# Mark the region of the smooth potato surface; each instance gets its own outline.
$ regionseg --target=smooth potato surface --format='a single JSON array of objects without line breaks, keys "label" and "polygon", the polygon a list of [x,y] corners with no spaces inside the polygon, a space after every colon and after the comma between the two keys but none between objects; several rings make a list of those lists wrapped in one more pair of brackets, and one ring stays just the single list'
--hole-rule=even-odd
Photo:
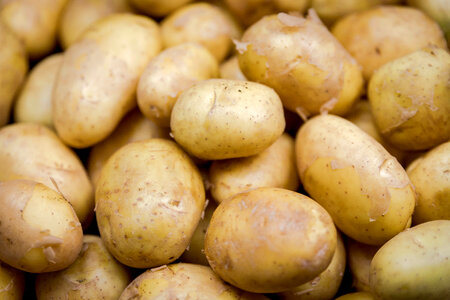
[{"label": "smooth potato surface", "polygon": [[373,257],[380,247],[376,246],[372,246],[360,243],[351,239],[348,239],[346,244],[347,256],[348,263],[352,276],[353,282],[353,286],[357,291],[366,292],[370,292],[369,278],[370,270],[370,264],[373,258]]},{"label": "smooth potato surface", "polygon": [[24,290],[25,286],[25,280],[23,272],[12,267],[0,261],[0,299],[11,300],[19,300],[23,299]]}]

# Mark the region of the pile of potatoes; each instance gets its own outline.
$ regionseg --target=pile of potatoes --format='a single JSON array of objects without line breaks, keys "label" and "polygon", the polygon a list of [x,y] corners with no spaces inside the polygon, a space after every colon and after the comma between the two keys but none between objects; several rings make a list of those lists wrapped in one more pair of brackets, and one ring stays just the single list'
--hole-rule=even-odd
[{"label": "pile of potatoes", "polygon": [[234,0],[214,1],[170,0],[0,0],[0,229],[0,299],[282,299],[297,300],[406,299],[450,299],[450,53],[450,6],[447,0]]}]

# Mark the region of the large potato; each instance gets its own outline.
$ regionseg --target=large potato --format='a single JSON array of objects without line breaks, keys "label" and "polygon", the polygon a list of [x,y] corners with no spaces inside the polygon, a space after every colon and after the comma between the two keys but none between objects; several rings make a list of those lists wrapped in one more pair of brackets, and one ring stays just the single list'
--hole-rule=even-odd
[{"label": "large potato", "polygon": [[12,267],[0,261],[0,299],[11,300],[22,300],[24,292],[25,286],[25,280],[23,272]]},{"label": "large potato", "polygon": [[149,140],[127,144],[112,155],[103,168],[96,191],[96,213],[99,230],[106,246],[115,258],[126,265],[138,268],[145,268],[158,266],[172,262],[182,255],[188,245],[200,219],[205,200],[205,193],[201,176],[195,166],[184,152],[172,141],[161,139],[151,139]]},{"label": "large potato", "polygon": [[188,152],[201,159],[221,159],[243,157],[258,154],[275,142],[283,132],[285,125],[282,105],[278,96],[272,89],[258,83],[221,79],[211,79],[200,82],[181,94],[174,106],[171,117],[171,130],[176,141]]},{"label": "large potato", "polygon": [[94,200],[93,189],[85,170],[80,160],[72,150],[62,143],[55,133],[43,125],[39,124],[25,123],[7,125],[0,130],[0,180],[23,179],[27,179],[39,182],[61,193],[66,200],[72,205],[80,221],[86,225],[88,224],[91,216],[93,216]]},{"label": "large potato", "polygon": [[450,292],[449,280],[450,276],[450,220],[435,220],[418,225],[397,235],[381,247],[375,255],[370,265],[370,284],[371,290],[378,298],[394,300],[400,299],[411,300],[437,300],[448,299]]},{"label": "large potato", "polygon": [[38,300],[53,299],[94,299],[117,300],[123,291],[132,280],[129,270],[115,260],[107,250],[100,237],[92,235],[84,235],[82,249],[77,259],[67,268],[61,271],[39,274],[36,279],[36,294]]},{"label": "large potato", "polygon": [[9,181],[0,181],[0,225],[0,260],[16,268],[27,272],[38,273],[56,271],[68,267],[77,257],[82,245],[82,232],[81,225],[71,205],[58,193],[42,184],[27,180],[11,180]]},{"label": "large potato", "polygon": [[158,17],[166,16],[184,5],[194,0],[170,0],[166,1],[154,0],[128,0],[132,5],[141,11],[151,16]]},{"label": "large potato", "polygon": [[91,146],[106,138],[115,128],[125,114],[135,106],[135,93],[139,77],[150,59],[160,51],[161,45],[159,28],[156,22],[146,17],[124,13],[111,15],[100,20],[94,24],[65,52],[60,71],[55,84],[53,100],[53,114],[54,124],[59,136],[68,145],[79,148]]},{"label": "large potato", "polygon": [[332,220],[328,213],[318,204],[310,198],[295,192],[278,188],[259,188],[240,193],[220,204],[214,213],[207,231],[205,241],[205,253],[211,267],[221,278],[235,286],[247,291],[261,293],[268,293],[279,292],[294,288],[313,279],[327,268],[331,261],[336,248],[337,233]]},{"label": "large potato", "polygon": [[339,117],[330,115],[322,115],[314,118],[305,123],[300,129],[296,138],[296,145],[297,165],[302,183],[306,191],[329,212],[337,226],[343,233],[360,242],[373,245],[381,245],[406,228],[411,217],[415,203],[415,197],[413,187],[405,171],[395,158],[388,153],[381,145],[351,122]]},{"label": "large potato", "polygon": [[368,95],[373,114],[374,120],[384,138],[398,148],[405,150],[425,150],[450,140],[450,55],[447,51],[437,48],[425,48],[392,61],[382,66],[373,74],[368,87]]},{"label": "large potato", "polygon": [[336,114],[345,114],[358,98],[363,86],[363,81],[359,65],[337,41],[317,17],[312,9],[307,18],[281,13],[265,17],[247,29],[241,40],[237,45],[239,64],[244,75],[250,80],[265,84],[273,88],[279,95],[285,107],[306,117],[324,112],[328,112]]},{"label": "large potato", "polygon": [[346,246],[348,261],[349,268],[352,275],[353,287],[358,291],[366,292],[370,292],[369,278],[370,270],[370,264],[373,258],[373,257],[380,247],[376,246],[372,246],[360,243],[355,241],[349,238]]}]

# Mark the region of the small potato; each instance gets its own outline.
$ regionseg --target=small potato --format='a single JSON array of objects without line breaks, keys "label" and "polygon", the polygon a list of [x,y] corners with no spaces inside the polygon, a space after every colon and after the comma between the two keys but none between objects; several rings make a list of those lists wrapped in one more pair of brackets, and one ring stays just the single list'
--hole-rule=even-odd
[{"label": "small potato", "polygon": [[299,185],[299,181],[295,164],[295,157],[294,140],[288,134],[283,134],[269,147],[259,154],[248,157],[214,161],[211,166],[210,171],[211,194],[215,200],[219,203],[236,194],[242,192],[259,187],[277,187],[296,191]]},{"label": "small potato", "polygon": [[405,171],[395,158],[386,151],[381,145],[355,125],[343,118],[331,115],[322,115],[309,120],[300,129],[296,138],[296,145],[297,165],[301,180],[306,191],[320,204],[328,211],[339,229],[348,236],[362,243],[373,245],[381,245],[406,228],[413,212],[415,201],[415,196],[413,187]]},{"label": "small potato", "polygon": [[450,220],[435,220],[418,225],[397,235],[381,247],[375,255],[370,265],[370,285],[372,293],[380,299],[386,299],[395,300],[399,299],[412,300],[438,300],[447,299],[450,294],[450,287],[449,283],[450,273]]},{"label": "small potato", "polygon": [[82,148],[91,146],[103,140],[113,131],[125,114],[135,106],[135,92],[139,77],[150,59],[160,51],[161,45],[159,26],[156,22],[146,17],[123,13],[110,15],[96,22],[85,31],[78,41],[65,52],[61,68],[56,80],[53,98],[53,114],[54,124],[58,134],[65,143],[73,147]]},{"label": "small potato", "polygon": [[11,300],[22,300],[24,292],[25,286],[25,280],[23,272],[12,267],[0,261],[0,299]]},{"label": "small potato", "polygon": [[171,0],[167,1],[153,0],[129,0],[130,4],[131,4],[138,9],[148,15],[156,17],[161,17],[165,16],[182,7],[188,3],[194,0]]},{"label": "small potato", "polygon": [[259,293],[270,293],[279,292],[294,288],[313,279],[325,270],[330,263],[336,248],[337,233],[332,220],[328,213],[318,204],[310,198],[295,192],[278,188],[257,188],[244,193],[240,193],[220,204],[214,213],[207,231],[205,241],[205,253],[211,267],[222,279],[244,290]]},{"label": "small potato", "polygon": [[417,203],[413,215],[413,223],[418,224],[434,220],[445,219],[450,221],[450,141],[440,145],[433,149],[423,156],[417,159],[408,167],[407,172],[410,179],[415,188],[417,199]]},{"label": "small potato", "polygon": [[28,272],[35,273],[50,272],[64,269],[73,263],[81,250],[83,234],[80,223],[71,205],[58,193],[42,184],[27,180],[12,180],[0,182],[0,226],[0,260],[18,269]]},{"label": "small potato", "polygon": [[116,259],[126,265],[137,268],[148,268],[170,263],[182,255],[188,245],[200,219],[205,200],[205,193],[201,176],[196,167],[185,153],[172,141],[154,138],[149,140],[127,144],[114,153],[103,167],[96,191],[96,213],[99,230],[102,238],[107,248]]},{"label": "small potato", "polygon": [[247,80],[240,69],[238,60],[237,56],[233,56],[233,57],[227,60],[220,65],[219,73],[220,77],[220,78],[224,79],[243,80],[243,81]]},{"label": "small potato", "polygon": [[95,299],[114,300],[118,299],[122,292],[132,280],[129,270],[124,266],[119,263],[109,254],[100,237],[92,235],[84,235],[82,249],[77,259],[67,268],[61,271],[39,274],[36,279],[36,295],[38,300],[53,299]]},{"label": "small potato", "polygon": [[180,94],[189,88],[194,84],[200,81],[216,77],[218,76],[218,65],[217,61],[211,53],[204,47],[197,43],[185,43],[177,46],[166,49],[150,61],[140,78],[137,89],[137,102],[140,110],[146,117],[152,120],[160,126],[169,127],[172,109]]},{"label": "small potato", "polygon": [[373,74],[368,87],[368,96],[373,114],[374,120],[384,138],[393,145],[400,149],[407,150],[425,150],[450,140],[450,55],[447,51],[437,48],[425,48],[392,61],[382,66]]},{"label": "small potato", "polygon": [[370,268],[370,264],[373,258],[373,257],[380,247],[367,245],[358,242],[350,239],[348,239],[348,243],[346,244],[348,263],[352,275],[353,281],[353,286],[357,291],[366,292],[370,292],[369,278]]},{"label": "small potato", "polygon": [[375,297],[371,294],[367,292],[356,292],[354,293],[350,293],[339,297],[334,300],[375,300]]},{"label": "small potato", "polygon": [[48,126],[49,128],[53,128],[52,108],[52,100],[54,84],[63,59],[63,54],[54,54],[47,57],[41,61],[32,69],[23,86],[15,104],[14,113],[14,118],[16,122],[28,122],[39,123]]},{"label": "small potato", "polygon": [[223,9],[208,3],[193,3],[181,7],[165,18],[161,24],[161,30],[163,43],[166,48],[171,47],[188,42],[197,42],[201,44],[210,51],[220,63],[228,54],[232,48],[232,39],[240,38],[241,30],[228,13]]},{"label": "small potato", "polygon": [[285,127],[285,122],[282,105],[278,96],[272,89],[260,84],[252,82],[221,79],[210,79],[196,84],[181,94],[174,106],[171,117],[171,128],[174,139],[189,153],[201,159],[212,160],[250,156],[260,153],[278,139],[282,134]]}]

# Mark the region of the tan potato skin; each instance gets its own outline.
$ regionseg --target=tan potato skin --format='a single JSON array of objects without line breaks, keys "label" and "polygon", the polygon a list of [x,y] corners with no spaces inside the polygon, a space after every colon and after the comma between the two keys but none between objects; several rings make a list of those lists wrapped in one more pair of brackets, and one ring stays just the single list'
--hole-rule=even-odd
[{"label": "tan potato skin", "polygon": [[301,180],[306,191],[320,204],[328,211],[339,229],[348,236],[360,242],[373,245],[381,245],[406,228],[411,217],[415,203],[415,197],[413,187],[403,168],[394,157],[387,152],[381,145],[355,125],[341,117],[330,115],[322,115],[309,120],[300,129],[296,137],[296,145],[297,165]]},{"label": "tan potato skin", "polygon": [[11,300],[22,300],[24,292],[25,286],[25,280],[23,272],[12,267],[0,261],[0,299]]},{"label": "tan potato skin", "polygon": [[445,35],[447,40],[447,44],[450,43],[450,7],[448,4],[447,0],[407,0],[408,5],[415,7],[421,10],[429,16],[439,24]]},{"label": "tan potato skin", "polygon": [[69,299],[74,300],[93,299],[116,300],[127,286],[131,282],[132,278],[128,269],[119,263],[113,258],[104,245],[100,237],[92,235],[84,235],[82,249],[77,259],[67,268],[61,271],[39,274],[36,278],[36,295],[38,300],[53,299]]},{"label": "tan potato skin", "polygon": [[347,255],[347,259],[348,263],[353,279],[353,286],[357,291],[364,292],[370,292],[369,278],[370,268],[370,264],[373,257],[380,247],[376,246],[372,246],[360,243],[351,239],[348,239],[346,245]]},{"label": "tan potato skin", "polygon": [[1,164],[0,180],[23,179],[27,179],[42,183],[54,190],[60,192],[63,196],[73,207],[79,219],[84,225],[88,225],[90,219],[93,215],[94,201],[93,189],[84,167],[79,159],[73,151],[61,142],[54,132],[43,125],[39,124],[25,123],[17,123],[3,127],[0,131],[0,166]]},{"label": "tan potato skin", "polygon": [[113,256],[123,264],[137,268],[148,268],[170,263],[178,258],[187,247],[200,219],[205,200],[205,193],[201,176],[195,166],[184,152],[172,141],[154,138],[149,140],[127,144],[112,155],[103,168],[96,191],[96,213],[99,230],[104,243]]},{"label": "tan potato skin", "polygon": [[205,253],[211,267],[222,279],[244,290],[259,293],[268,293],[279,292],[293,288],[311,280],[325,270],[331,261],[336,248],[336,230],[330,216],[323,208],[310,198],[292,191],[276,188],[259,188],[240,193],[220,204],[214,213],[207,231],[205,241]]},{"label": "tan potato skin", "polygon": [[85,148],[97,143],[106,138],[116,127],[124,115],[136,105],[135,98],[135,92],[139,77],[150,59],[160,51],[161,45],[159,28],[156,22],[146,17],[122,13],[108,16],[98,21],[86,31],[78,41],[65,52],[61,68],[56,80],[53,101],[53,114],[54,124],[58,134],[65,143],[75,148]]},{"label": "tan potato skin", "polygon": [[334,300],[375,300],[375,298],[371,293],[365,292],[356,292],[354,293],[350,293],[339,297]]},{"label": "tan potato skin", "polygon": [[167,15],[189,3],[194,0],[172,0],[168,1],[152,0],[129,0],[130,3],[135,7],[146,14],[156,17],[162,17]]},{"label": "tan potato skin", "polygon": [[283,134],[269,147],[259,154],[249,157],[214,161],[211,166],[209,179],[211,184],[211,194],[214,200],[219,203],[241,192],[260,187],[277,187],[296,191],[299,185],[299,181],[295,164],[295,158],[294,139],[287,134]]},{"label": "tan potato skin", "polygon": [[0,181],[0,204],[2,208],[0,214],[0,260],[18,269],[28,272],[37,273],[57,271],[68,267],[77,257],[82,245],[82,232],[81,225],[71,205],[58,193],[42,184],[27,180]]},{"label": "tan potato skin", "polygon": [[220,65],[219,72],[219,77],[223,79],[243,80],[243,81],[247,80],[247,79],[240,69],[238,59],[236,55],[233,56],[225,61]]}]

